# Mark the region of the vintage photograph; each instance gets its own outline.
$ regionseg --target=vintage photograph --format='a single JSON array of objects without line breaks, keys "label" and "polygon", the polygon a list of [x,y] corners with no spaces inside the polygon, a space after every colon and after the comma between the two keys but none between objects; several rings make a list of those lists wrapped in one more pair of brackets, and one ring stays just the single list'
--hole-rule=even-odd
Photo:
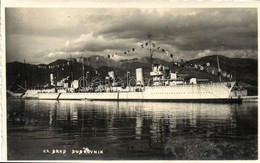
[{"label": "vintage photograph", "polygon": [[6,110],[7,160],[110,160],[258,160],[258,12],[257,8],[173,8],[139,7],[131,8],[87,7],[78,8],[46,7],[5,7],[6,88]]}]

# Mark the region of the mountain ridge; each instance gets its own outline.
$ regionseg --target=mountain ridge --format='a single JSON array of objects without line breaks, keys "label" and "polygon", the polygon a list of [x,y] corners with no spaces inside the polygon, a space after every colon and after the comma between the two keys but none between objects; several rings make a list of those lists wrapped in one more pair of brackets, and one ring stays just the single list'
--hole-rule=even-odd
[{"label": "mountain ridge", "polygon": [[[221,70],[234,75],[237,81],[249,84],[257,87],[258,81],[258,63],[257,59],[231,58],[219,55],[212,55],[191,60],[181,63],[181,65],[175,64],[171,61],[167,61],[157,58],[153,58],[153,63],[156,63],[168,66],[174,71],[187,74],[191,77],[202,78],[209,78],[211,81],[216,82],[218,81],[218,75],[213,75],[209,72],[206,72],[207,66],[204,64],[210,63],[211,68],[217,68],[217,56],[219,56],[219,59]],[[7,84],[8,88],[13,84],[18,83],[22,83],[27,78],[28,82],[31,86],[36,85],[43,85],[49,82],[49,74],[52,73],[54,74],[57,80],[71,75],[72,71],[74,75],[74,80],[82,76],[82,63],[78,60],[74,59],[73,61],[69,62],[65,59],[58,59],[58,60],[51,62],[48,64],[41,64],[35,65],[29,64],[25,64],[17,61],[6,64]],[[145,77],[148,77],[151,70],[151,63],[149,57],[135,58],[127,60],[114,61],[110,58],[99,56],[93,56],[89,59],[85,60],[85,72],[89,71],[89,75],[93,77],[93,76],[97,75],[97,71],[101,76],[107,75],[108,71],[114,70],[117,75],[125,77],[128,70],[134,77],[136,68],[143,68]],[[203,65],[206,69],[202,71],[194,68],[194,65]],[[27,75],[24,75],[26,70]],[[19,75],[20,73],[20,77],[16,77]]]}]

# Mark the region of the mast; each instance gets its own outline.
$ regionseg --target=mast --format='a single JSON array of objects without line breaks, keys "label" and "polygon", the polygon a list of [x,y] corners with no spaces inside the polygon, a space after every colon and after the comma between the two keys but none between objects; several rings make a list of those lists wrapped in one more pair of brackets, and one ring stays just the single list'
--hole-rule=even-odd
[{"label": "mast", "polygon": [[26,60],[24,58],[24,64],[25,68],[24,66],[25,76],[25,86],[24,90],[27,90],[27,69]]},{"label": "mast", "polygon": [[220,73],[221,71],[219,61],[218,54],[217,56],[217,60],[218,70],[219,80],[221,83],[221,77]]},{"label": "mast", "polygon": [[70,62],[69,60],[70,64],[70,75],[72,79],[72,82],[74,80],[73,73],[73,67],[72,63],[73,65],[71,54],[70,55]]},{"label": "mast", "polygon": [[82,70],[83,84],[83,88],[85,88],[85,77],[84,66],[84,62],[85,58],[83,57],[83,53],[81,59],[82,57]]},{"label": "mast", "polygon": [[152,35],[150,34],[148,34],[149,41],[147,42],[149,42],[149,46],[150,58],[151,65],[153,65],[153,55],[151,45],[152,47],[151,39]]},{"label": "mast", "polygon": [[[153,70],[153,52],[154,50],[152,48],[152,39],[151,41],[152,35],[148,33],[148,37],[149,41],[148,40],[149,45],[150,59],[151,67],[152,72]],[[151,79],[149,84],[152,85],[152,81]]]}]

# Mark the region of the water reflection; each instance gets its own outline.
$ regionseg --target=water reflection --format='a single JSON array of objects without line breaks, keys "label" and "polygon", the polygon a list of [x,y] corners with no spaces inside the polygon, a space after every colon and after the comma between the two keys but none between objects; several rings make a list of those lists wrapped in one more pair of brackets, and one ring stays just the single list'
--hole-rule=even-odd
[{"label": "water reflection", "polygon": [[[162,103],[122,102],[102,102],[80,101],[63,101],[17,100],[8,100],[8,135],[9,159],[117,159],[228,159],[255,159],[257,156],[257,147],[254,147],[254,153],[249,155],[245,144],[255,143],[257,134],[257,104],[244,104],[240,105],[189,103]],[[244,148],[241,155],[235,155],[236,150],[231,153],[221,151],[214,155],[198,155],[193,152],[199,149],[189,149],[190,144],[196,144],[197,141],[200,146],[203,142],[205,146],[211,147],[209,144],[214,144],[211,148],[218,149],[217,145],[225,147],[223,143],[241,145],[243,141]],[[84,157],[82,156],[74,156],[68,153],[66,156],[42,154],[42,150],[47,149],[60,148],[69,150],[74,149],[80,149],[84,147],[104,149],[105,155]],[[193,151],[192,157],[186,152]],[[17,136],[22,136],[23,139],[17,140]],[[182,146],[180,149],[173,146]],[[254,142],[248,143],[249,140]],[[34,143],[38,143],[36,147]],[[21,151],[18,149],[25,149]]]}]

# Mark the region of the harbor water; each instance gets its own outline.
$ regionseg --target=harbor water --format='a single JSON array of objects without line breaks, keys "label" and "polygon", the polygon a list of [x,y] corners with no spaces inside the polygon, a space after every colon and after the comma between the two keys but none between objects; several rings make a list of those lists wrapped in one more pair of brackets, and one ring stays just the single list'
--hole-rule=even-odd
[{"label": "harbor water", "polygon": [[258,141],[257,137],[258,131],[258,110],[257,103],[229,104],[177,103],[135,102],[111,102],[89,101],[72,101],[38,100],[8,99],[7,104],[7,136],[8,160],[253,160],[257,159],[258,151]]}]

